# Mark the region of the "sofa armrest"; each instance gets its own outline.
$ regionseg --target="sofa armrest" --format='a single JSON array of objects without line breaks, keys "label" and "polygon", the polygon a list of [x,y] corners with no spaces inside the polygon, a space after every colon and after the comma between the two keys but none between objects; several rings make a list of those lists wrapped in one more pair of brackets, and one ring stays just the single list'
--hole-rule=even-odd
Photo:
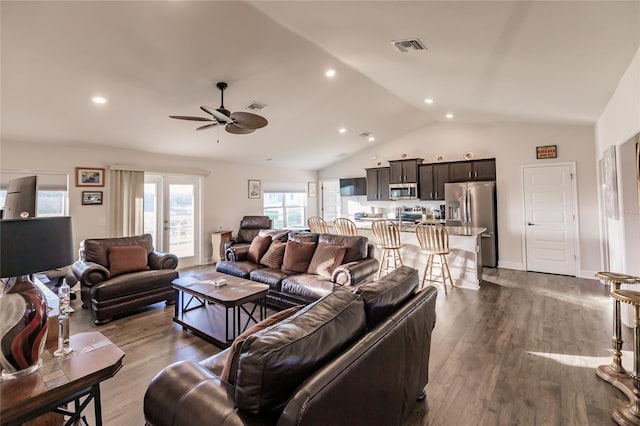
[{"label": "sofa armrest", "polygon": [[165,368],[153,378],[144,396],[144,415],[147,424],[153,426],[183,426],[203,424],[212,424],[226,426],[238,426],[275,424],[275,419],[246,415],[237,411],[234,402],[234,389],[204,367],[190,361],[180,361]]},{"label": "sofa armrest", "polygon": [[233,261],[242,261],[247,260],[247,255],[251,244],[237,244],[239,245],[232,246],[226,250],[225,254],[226,260]]},{"label": "sofa armrest", "polygon": [[148,257],[148,263],[151,268],[155,270],[166,269],[176,269],[178,263],[178,259],[176,255],[167,253],[164,253],[156,251],[152,251]]},{"label": "sofa armrest", "polygon": [[374,258],[368,258],[361,260],[347,263],[339,266],[333,271],[331,279],[332,282],[340,285],[347,285],[351,286],[356,285],[364,281],[376,273],[379,265],[378,260]]},{"label": "sofa armrest", "polygon": [[72,265],[72,270],[77,279],[80,281],[81,285],[91,286],[110,279],[111,277],[109,270],[98,263],[79,260]]}]

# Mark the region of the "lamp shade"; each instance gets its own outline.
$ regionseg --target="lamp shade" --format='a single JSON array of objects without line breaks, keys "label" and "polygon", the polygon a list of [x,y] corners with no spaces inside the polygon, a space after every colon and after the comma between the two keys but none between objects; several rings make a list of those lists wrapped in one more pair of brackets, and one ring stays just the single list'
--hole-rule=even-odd
[{"label": "lamp shade", "polygon": [[20,276],[53,269],[72,264],[74,260],[71,217],[41,217],[39,218],[8,220],[0,220],[0,278]]}]

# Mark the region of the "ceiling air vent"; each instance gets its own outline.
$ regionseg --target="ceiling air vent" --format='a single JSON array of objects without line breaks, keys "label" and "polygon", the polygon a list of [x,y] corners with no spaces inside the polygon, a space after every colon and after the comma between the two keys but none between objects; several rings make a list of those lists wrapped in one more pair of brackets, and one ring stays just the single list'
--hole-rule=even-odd
[{"label": "ceiling air vent", "polygon": [[268,105],[255,101],[254,101],[245,107],[245,110],[252,111],[259,111],[265,108]]},{"label": "ceiling air vent", "polygon": [[366,138],[371,136],[373,134],[370,132],[366,131],[358,135],[361,137]]},{"label": "ceiling air vent", "polygon": [[395,48],[399,50],[400,52],[405,53],[412,50],[417,51],[422,51],[427,50],[424,44],[417,38],[410,38],[412,39],[397,40],[391,42]]}]

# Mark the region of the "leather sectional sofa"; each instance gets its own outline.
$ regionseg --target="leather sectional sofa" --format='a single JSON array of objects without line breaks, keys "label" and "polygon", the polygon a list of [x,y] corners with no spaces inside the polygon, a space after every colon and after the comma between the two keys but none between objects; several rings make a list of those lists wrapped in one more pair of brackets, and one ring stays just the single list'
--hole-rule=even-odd
[{"label": "leather sectional sofa", "polygon": [[[260,237],[264,238],[271,237],[271,246],[285,241],[287,246],[284,255],[284,263],[270,267],[262,263],[259,256],[251,260],[250,251],[251,245],[229,248],[226,253],[227,261],[218,262],[216,271],[270,285],[270,289],[267,298],[267,304],[276,308],[281,309],[301,304],[308,304],[334,291],[335,288],[342,286],[355,286],[373,278],[379,264],[373,253],[374,248],[365,236],[351,236],[270,230],[261,231]],[[304,266],[293,271],[287,268],[287,252],[292,244],[305,245],[312,245],[311,256],[315,256],[322,247],[345,247],[344,251],[335,268],[323,275],[309,269]],[[324,260],[330,263],[330,258]],[[273,247],[269,246],[267,252]]]},{"label": "leather sectional sofa", "polygon": [[88,239],[81,242],[79,253],[81,258],[72,265],[72,270],[81,284],[81,296],[83,308],[90,308],[95,318],[95,324],[102,324],[110,321],[113,316],[133,309],[165,300],[169,305],[175,301],[175,291],[172,287],[172,281],[178,277],[178,273],[175,269],[179,262],[175,255],[158,252],[154,250],[150,233],[138,236],[114,238]]},{"label": "leather sectional sofa", "polygon": [[144,413],[147,424],[153,426],[179,426],[209,424],[230,426],[249,425],[399,425],[414,409],[416,399],[424,398],[427,381],[432,331],[436,320],[435,306],[437,289],[431,285],[418,292],[418,272],[404,265],[378,281],[361,285],[354,292],[341,288],[278,322],[249,332],[240,343],[201,362],[181,361],[165,368],[151,381],[144,398]]}]

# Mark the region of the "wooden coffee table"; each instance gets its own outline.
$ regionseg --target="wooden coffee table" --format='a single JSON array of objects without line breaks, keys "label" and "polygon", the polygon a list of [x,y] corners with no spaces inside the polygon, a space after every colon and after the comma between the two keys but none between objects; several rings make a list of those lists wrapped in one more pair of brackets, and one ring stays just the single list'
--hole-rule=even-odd
[{"label": "wooden coffee table", "polygon": [[[217,272],[209,272],[176,279],[172,283],[176,293],[175,311],[173,321],[203,338],[221,347],[228,347],[236,336],[243,332],[251,322],[256,323],[266,317],[266,308],[265,299],[270,286]],[[227,284],[221,288],[206,282],[217,279],[225,279]],[[246,304],[253,304],[249,311]],[[259,319],[254,316],[258,309]],[[231,311],[231,322],[228,316]]]},{"label": "wooden coffee table", "polygon": [[[87,332],[72,335],[69,340],[74,353],[62,358],[55,358],[48,352],[43,353],[43,364],[37,372],[14,379],[3,379],[0,383],[0,420],[2,425],[18,425],[48,412],[54,412],[71,417],[64,425],[75,424],[81,417],[81,413],[91,400],[94,401],[96,425],[101,425],[100,383],[116,374],[122,366],[124,352],[99,332]],[[74,412],[60,407],[74,401]]]}]

